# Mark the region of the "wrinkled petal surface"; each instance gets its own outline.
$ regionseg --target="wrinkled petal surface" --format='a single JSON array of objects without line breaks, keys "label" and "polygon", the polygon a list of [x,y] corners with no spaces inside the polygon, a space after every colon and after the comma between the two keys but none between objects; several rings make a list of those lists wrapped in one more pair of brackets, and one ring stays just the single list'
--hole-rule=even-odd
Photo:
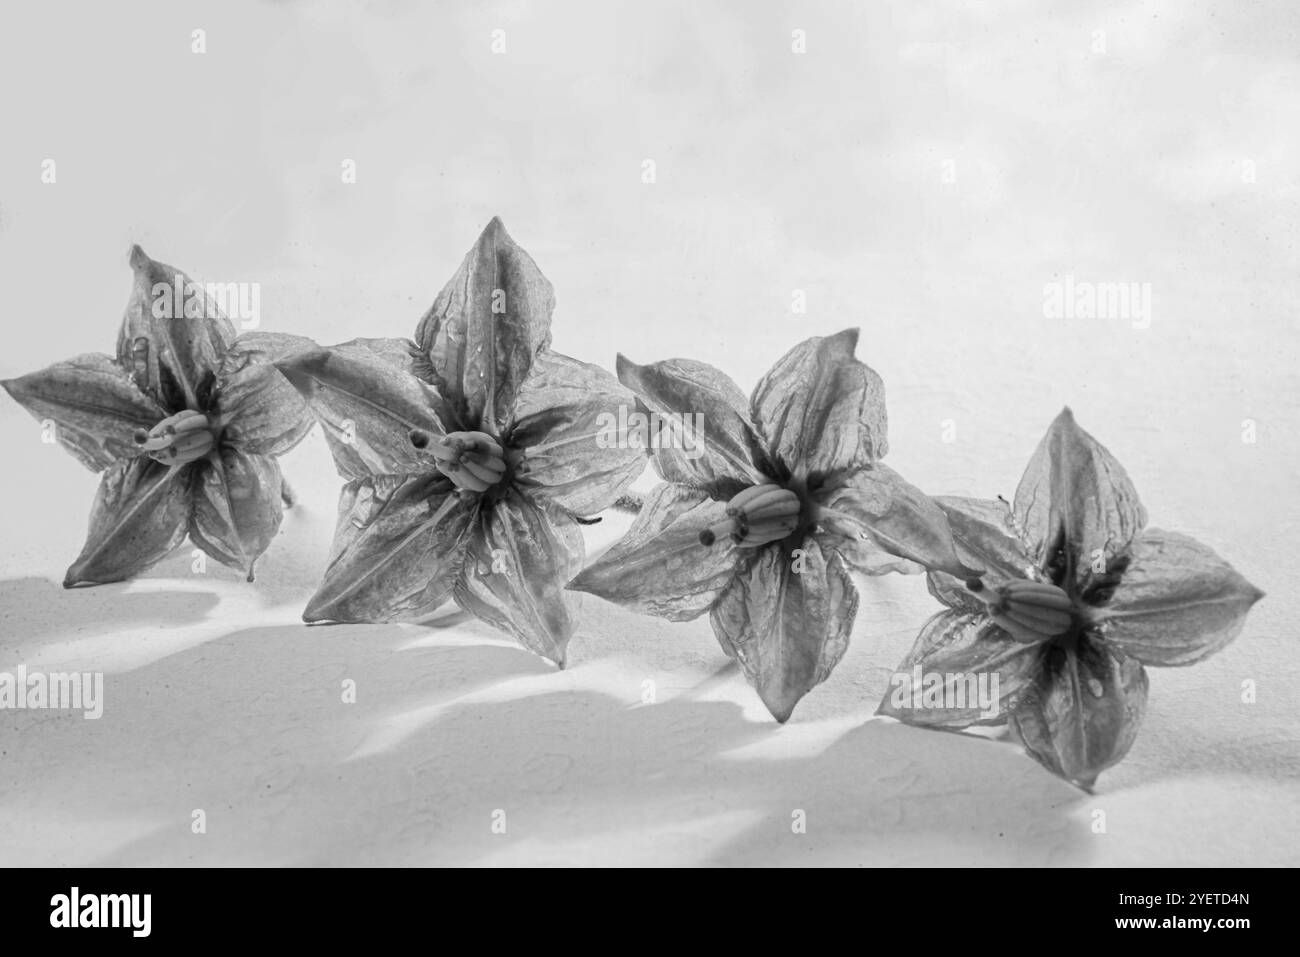
[{"label": "wrinkled petal surface", "polygon": [[283,507],[281,497],[282,475],[274,457],[250,453],[234,447],[223,447],[218,456],[198,461],[191,466],[192,509],[189,524],[190,537],[211,557],[225,565],[244,572],[252,579],[254,564],[274,539],[282,521]]},{"label": "wrinkled petal surface", "polygon": [[1149,665],[1168,666],[1193,664],[1222,649],[1241,632],[1247,612],[1263,594],[1207,546],[1185,535],[1151,528],[1138,537],[1132,549],[1132,559],[1110,601],[1100,611],[1099,632],[1107,644]]},{"label": "wrinkled petal surface", "polygon": [[655,468],[666,481],[710,489],[724,497],[744,487],[768,482],[762,468],[761,441],[750,419],[748,404],[743,393],[729,377],[708,364],[688,359],[672,359],[641,366],[620,355],[617,360],[618,379],[636,394],[644,406],[644,412],[659,416],[658,423],[668,423],[667,429],[642,428],[643,440],[650,445]]},{"label": "wrinkled petal surface", "polygon": [[361,477],[346,484],[341,493],[332,558],[319,588],[302,615],[306,621],[366,622],[413,621],[427,617],[452,597],[478,505],[461,497],[443,476],[407,476],[379,475]]},{"label": "wrinkled petal surface", "polygon": [[533,500],[547,502],[571,514],[592,515],[609,507],[646,468],[646,453],[630,445],[618,431],[619,415],[635,408],[635,397],[602,368],[547,350],[538,356],[529,377],[525,380],[515,402],[506,441],[510,447],[521,450],[523,457],[515,472],[515,482]]},{"label": "wrinkled petal surface", "polygon": [[1064,578],[1056,582],[1077,595],[1086,592],[1092,583],[1121,565],[1132,541],[1146,524],[1147,515],[1125,470],[1111,454],[1077,424],[1067,408],[1054,421],[1032,457],[1015,493],[1014,512],[1037,566],[1048,569],[1059,549],[1065,562]]},{"label": "wrinkled petal surface", "polygon": [[[1016,531],[1009,506],[1005,501],[955,497],[937,497],[933,500],[939,505],[947,518],[959,559],[966,565],[981,572],[981,577],[989,586],[1001,581],[1036,577],[1034,563]],[[929,577],[930,592],[948,607],[974,612],[981,612],[986,605],[968,591],[963,580],[941,571],[932,571]]]},{"label": "wrinkled petal surface", "polygon": [[511,239],[500,220],[494,217],[417,327],[416,342],[429,359],[431,381],[455,408],[459,426],[496,434],[508,419],[509,410],[538,353],[549,345],[551,316],[555,303],[554,290],[529,255]]},{"label": "wrinkled petal surface", "polygon": [[1135,658],[1120,660],[1095,643],[1083,638],[1076,653],[1055,646],[1044,649],[1042,667],[1033,685],[1022,694],[1012,715],[1012,723],[1029,754],[1054,773],[1082,787],[1091,788],[1100,772],[1120,761],[1126,755],[1136,737],[1146,707],[1148,682],[1144,668]]},{"label": "wrinkled petal surface", "polygon": [[288,451],[303,439],[315,421],[304,399],[273,363],[320,348],[312,340],[299,336],[265,332],[241,334],[223,356],[217,378],[218,411],[224,424],[223,440],[253,454],[279,455]]},{"label": "wrinkled petal surface", "polygon": [[422,474],[432,470],[432,463],[415,448],[409,437],[415,428],[436,435],[445,434],[435,410],[442,400],[433,387],[378,355],[367,344],[347,343],[342,346],[301,353],[276,364],[306,401],[309,408],[322,427],[339,472],[346,479],[385,474]]},{"label": "wrinkled petal surface", "polygon": [[53,436],[85,466],[94,471],[102,471],[121,459],[136,456],[139,451],[131,437],[137,429],[149,429],[168,415],[156,401],[143,393],[116,362],[101,354],[86,354],[22,377],[1,383],[11,396],[39,421],[53,423]]},{"label": "wrinkled petal surface", "polygon": [[483,621],[511,635],[531,651],[563,667],[567,645],[575,629],[581,596],[563,587],[582,567],[585,547],[579,526],[567,515],[541,508],[512,488],[502,498],[479,512],[454,596],[461,607]]},{"label": "wrinkled petal surface", "polygon": [[87,540],[80,555],[66,573],[64,585],[93,584],[121,581],[133,576],[158,562],[184,540],[190,508],[189,473],[183,469],[175,473],[147,456],[120,461],[109,467],[102,477],[90,518]]},{"label": "wrinkled petal surface", "polygon": [[[896,670],[877,712],[912,725],[959,730],[972,725],[1002,723],[1008,719],[1014,701],[1036,680],[1043,650],[1014,641],[984,614],[948,610],[935,615],[924,625],[912,649]],[[927,693],[926,682],[932,682],[938,690]]]},{"label": "wrinkled petal surface", "polygon": [[753,417],[766,441],[767,450],[792,475],[827,475],[870,464],[887,453],[887,419],[883,381],[875,372],[854,357],[859,331],[851,328],[829,337],[813,337],[799,344],[776,363],[757,385],[752,399]]},{"label": "wrinkled petal surface", "polygon": [[799,700],[828,676],[847,648],[858,605],[858,594],[840,558],[824,553],[815,541],[808,540],[799,553],[790,553],[775,545],[762,549],[754,562],[737,576],[712,611],[711,620],[721,646],[737,661],[770,712],[781,723],[788,719]]},{"label": "wrinkled petal surface", "polygon": [[568,585],[571,589],[590,593],[637,611],[676,621],[691,620],[708,611],[735,577],[745,557],[727,537],[707,547],[700,543],[699,533],[724,519],[726,504],[714,500],[701,490],[665,483],[658,486],[649,497],[626,535]]}]

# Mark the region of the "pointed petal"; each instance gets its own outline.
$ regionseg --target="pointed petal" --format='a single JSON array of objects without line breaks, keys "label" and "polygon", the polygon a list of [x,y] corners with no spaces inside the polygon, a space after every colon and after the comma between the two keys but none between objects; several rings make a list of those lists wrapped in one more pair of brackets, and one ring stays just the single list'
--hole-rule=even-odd
[{"label": "pointed petal", "polygon": [[136,429],[149,429],[168,415],[152,398],[145,395],[117,363],[102,354],[86,354],[16,379],[0,382],[13,398],[39,421],[53,423],[53,436],[85,466],[93,471],[102,471],[120,459],[134,457],[139,451],[132,438]]},{"label": "pointed petal", "polygon": [[[998,581],[1033,577],[1034,563],[1016,531],[1009,506],[1005,501],[952,497],[935,497],[935,501],[945,513],[956,546],[957,554],[962,563],[983,573],[982,577],[988,585]],[[933,571],[929,577],[930,592],[940,601],[952,608],[975,612],[982,612],[986,605],[971,594],[966,588],[963,580],[941,571]]]},{"label": "pointed petal", "polygon": [[428,616],[451,598],[476,510],[475,502],[463,500],[442,476],[408,476],[378,475],[359,478],[346,484],[341,493],[331,560],[321,584],[304,612],[304,621],[367,622],[414,621]]},{"label": "pointed petal", "polygon": [[590,593],[637,611],[675,621],[692,620],[710,609],[735,577],[743,559],[731,540],[724,538],[707,547],[700,543],[699,533],[724,519],[726,504],[711,499],[702,491],[664,482],[651,493],[627,534],[569,584],[570,589]]},{"label": "pointed petal", "polygon": [[307,337],[265,332],[241,334],[223,356],[217,378],[218,411],[225,426],[223,440],[253,454],[282,455],[302,440],[315,422],[304,400],[297,390],[273,364],[320,348]]},{"label": "pointed petal", "polygon": [[188,469],[183,468],[175,473],[146,456],[116,462],[104,472],[90,517],[87,540],[81,554],[67,571],[64,586],[116,582],[134,576],[159,561],[184,540],[190,506]]},{"label": "pointed petal", "polygon": [[[973,725],[1002,723],[1007,720],[1014,702],[1035,680],[1041,663],[1042,649],[1017,642],[992,622],[986,614],[946,610],[932,617],[923,627],[911,651],[891,676],[890,686],[876,711],[909,724],[948,729],[960,729]],[[940,692],[935,699],[925,695],[926,681],[932,674]],[[982,691],[986,696],[982,703],[979,696]]]},{"label": "pointed petal", "polygon": [[522,450],[523,459],[515,472],[515,483],[533,500],[548,503],[575,515],[592,515],[609,507],[646,468],[646,452],[622,440],[616,429],[620,415],[634,408],[635,398],[605,370],[546,349],[539,356],[516,398],[506,439],[508,446]]},{"label": "pointed petal", "polygon": [[218,455],[196,462],[192,468],[192,509],[189,522],[189,535],[209,556],[227,566],[246,573],[252,581],[254,563],[274,540],[282,520],[281,473],[274,457],[249,453],[233,447],[223,447]]},{"label": "pointed petal", "polygon": [[1046,648],[1039,676],[1016,704],[1011,721],[1029,754],[1054,773],[1084,788],[1091,788],[1099,773],[1123,759],[1135,739],[1146,708],[1148,682],[1144,667],[1134,659],[1119,659],[1086,638],[1079,641],[1077,653],[1057,646]]},{"label": "pointed petal", "polygon": [[1222,649],[1240,633],[1250,607],[1264,595],[1211,549],[1186,535],[1150,528],[1135,541],[1130,562],[1110,601],[1098,610],[1098,632],[1107,644],[1148,665],[1169,666],[1193,664]]},{"label": "pointed petal", "polygon": [[410,434],[414,428],[433,434],[445,434],[435,410],[442,400],[433,387],[400,368],[373,355],[369,349],[351,344],[298,354],[275,364],[305,399],[313,415],[321,425],[340,474],[347,479],[386,474],[420,474],[430,471],[430,464],[411,443]]},{"label": "pointed petal", "polygon": [[[134,284],[119,333],[118,360],[131,373],[140,389],[171,411],[202,408],[199,397],[204,380],[214,372],[236,333],[233,327],[201,285],[193,282],[187,275],[169,265],[150,259],[139,246],[132,246],[129,262],[134,272]],[[198,307],[199,316],[186,316],[188,302]],[[178,300],[175,294],[178,289],[182,291]]]},{"label": "pointed petal", "polygon": [[[751,421],[745,396],[730,378],[710,365],[687,359],[672,359],[641,366],[619,355],[617,359],[617,377],[645,404],[639,420],[632,420],[632,431],[652,447],[652,459],[661,477],[667,481],[703,488],[727,495],[744,487],[769,481],[762,469],[761,441]],[[660,417],[650,422],[648,412]]]},{"label": "pointed petal", "polygon": [[575,628],[581,599],[579,594],[565,591],[564,586],[582,566],[584,550],[582,534],[576,523],[566,515],[542,509],[512,488],[501,498],[480,512],[455,593],[456,601],[464,610],[512,636],[532,652],[563,666],[567,644]]},{"label": "pointed petal", "polygon": [[757,385],[752,400],[753,416],[772,456],[794,475],[824,475],[869,465],[887,453],[887,421],[883,381],[875,372],[854,357],[859,330],[849,329],[829,337],[813,337],[799,344],[776,363]]},{"label": "pointed petal", "polygon": [[804,542],[801,552],[788,554],[779,546],[764,547],[751,566],[736,577],[714,608],[711,619],[718,641],[737,661],[770,712],[780,723],[788,719],[799,699],[828,676],[847,648],[858,603],[858,594],[838,556],[825,554],[814,540]]},{"label": "pointed petal", "polygon": [[1122,562],[1131,542],[1146,524],[1147,515],[1130,480],[1120,463],[1088,433],[1078,427],[1068,407],[1057,417],[1036,450],[1016,491],[1013,510],[1036,564],[1045,569],[1059,551],[1067,567],[1060,583],[1081,593]]},{"label": "pointed petal", "polygon": [[866,541],[889,553],[918,563],[929,569],[940,569],[963,578],[976,574],[959,560],[945,514],[937,504],[883,463],[877,463],[874,467],[840,475],[836,483],[814,492],[824,542],[827,534],[838,536],[847,542],[843,547],[850,555],[857,542]]},{"label": "pointed petal", "polygon": [[498,218],[493,218],[419,324],[415,339],[432,364],[434,386],[452,403],[465,426],[496,434],[506,421],[510,407],[538,352],[549,345],[551,316],[555,303],[554,290],[529,255],[513,241]]}]

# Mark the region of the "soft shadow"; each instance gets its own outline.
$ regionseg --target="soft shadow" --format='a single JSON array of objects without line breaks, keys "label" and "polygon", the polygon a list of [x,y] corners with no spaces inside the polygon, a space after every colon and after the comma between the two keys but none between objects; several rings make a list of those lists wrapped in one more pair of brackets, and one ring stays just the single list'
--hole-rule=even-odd
[{"label": "soft shadow", "polygon": [[0,646],[8,650],[21,650],[28,642],[58,634],[61,639],[74,638],[88,628],[98,631],[110,630],[115,627],[166,621],[170,626],[177,627],[204,620],[218,603],[217,595],[207,592],[184,590],[169,592],[128,591],[130,583],[117,583],[68,589],[49,579],[30,577],[0,581]]}]

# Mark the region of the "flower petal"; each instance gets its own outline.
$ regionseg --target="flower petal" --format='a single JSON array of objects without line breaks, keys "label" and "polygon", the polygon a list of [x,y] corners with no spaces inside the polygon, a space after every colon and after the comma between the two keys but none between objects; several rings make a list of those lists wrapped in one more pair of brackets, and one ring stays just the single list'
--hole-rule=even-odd
[{"label": "flower petal", "polygon": [[175,472],[145,456],[120,461],[109,467],[102,477],[90,518],[87,540],[80,555],[65,574],[64,586],[115,582],[129,578],[155,564],[184,540],[190,507],[189,471],[184,468]]},{"label": "flower petal", "polygon": [[1098,632],[1106,643],[1148,665],[1169,666],[1193,664],[1222,649],[1241,632],[1249,608],[1264,595],[1211,549],[1186,535],[1150,528],[1134,541],[1130,562],[1111,600],[1099,610]]},{"label": "flower petal", "polygon": [[619,355],[616,368],[619,380],[636,394],[646,408],[638,414],[646,418],[635,430],[643,442],[649,444],[656,469],[664,480],[708,489],[725,498],[744,487],[768,482],[762,467],[761,439],[750,421],[747,401],[739,388],[725,374],[705,363],[687,359],[671,359],[641,366]]},{"label": "flower petal", "polygon": [[166,411],[136,386],[134,382],[116,362],[102,354],[86,354],[19,378],[0,382],[13,398],[38,420],[53,422],[53,436],[85,466],[94,471],[102,471],[121,459],[136,456],[139,450],[131,437],[137,429],[149,429],[167,416]]},{"label": "flower petal", "polygon": [[738,662],[771,714],[780,722],[786,722],[800,698],[827,677],[847,647],[858,605],[858,594],[839,557],[825,554],[814,540],[806,540],[801,548],[791,553],[776,545],[763,548],[752,564],[735,578],[712,611],[711,619],[718,641]]},{"label": "flower petal", "polygon": [[428,616],[452,597],[477,507],[457,494],[450,482],[439,475],[376,475],[353,479],[341,491],[331,560],[321,584],[303,614],[304,621],[366,622],[415,621]]},{"label": "flower petal", "polygon": [[1029,754],[1050,770],[1084,788],[1091,788],[1099,773],[1123,759],[1135,739],[1146,707],[1148,680],[1141,663],[1132,658],[1118,659],[1098,644],[1082,638],[1074,652],[1055,645],[1045,649],[1041,669],[1033,685],[1024,692],[1016,704],[1010,720]]},{"label": "flower petal", "polygon": [[298,354],[275,364],[304,398],[323,430],[340,474],[347,479],[386,474],[421,474],[432,470],[429,462],[414,448],[409,435],[414,428],[433,434],[445,434],[435,410],[443,401],[432,386],[374,353],[368,346],[355,342]]},{"label": "flower petal", "polygon": [[515,472],[515,482],[530,497],[576,515],[592,515],[609,507],[646,468],[646,452],[623,441],[616,428],[620,415],[634,408],[635,399],[613,376],[601,368],[546,349],[539,356],[516,398],[506,436],[508,446],[522,450],[523,459]]},{"label": "flower petal", "polygon": [[[932,617],[923,627],[912,649],[891,677],[891,687],[882,700],[877,712],[914,725],[951,729],[1006,722],[1017,697],[1036,680],[1043,649],[1016,642],[989,619],[987,614],[946,610]],[[934,691],[926,691],[929,681],[935,685]],[[981,703],[980,691],[987,696]]]},{"label": "flower petal", "polygon": [[[1033,576],[1034,563],[1017,533],[1008,504],[1004,501],[954,497],[935,497],[935,501],[944,512],[956,546],[957,554],[962,563],[982,572],[981,577],[991,584],[998,580],[1021,579]],[[929,576],[930,592],[948,607],[974,612],[981,612],[987,606],[968,591],[963,580],[942,571],[933,571]]]},{"label": "flower petal", "polygon": [[274,458],[227,446],[221,449],[219,458],[209,457],[195,463],[192,469],[192,509],[189,522],[189,535],[209,556],[225,565],[246,573],[252,581],[254,564],[274,539],[282,520],[281,472]]},{"label": "flower petal", "polygon": [[832,336],[810,338],[796,346],[773,366],[756,387],[752,401],[753,417],[766,441],[768,451],[793,475],[824,475],[872,464],[887,453],[887,420],[883,382],[877,374],[854,356],[859,330],[850,328]]},{"label": "flower petal", "polygon": [[480,511],[455,591],[456,602],[466,611],[514,637],[529,650],[563,667],[567,644],[575,629],[581,595],[565,591],[564,586],[583,565],[584,545],[580,528],[569,516],[541,508],[512,488],[492,505]]},{"label": "flower petal", "polygon": [[296,355],[316,350],[320,347],[307,337],[265,332],[241,334],[223,356],[217,378],[218,411],[225,426],[223,440],[254,454],[280,455],[288,451],[304,438],[315,421],[300,393],[273,364]]},{"label": "flower petal", "polygon": [[496,434],[506,421],[511,406],[538,353],[549,345],[551,316],[555,302],[553,289],[529,255],[510,238],[499,218],[493,218],[419,324],[414,338],[431,362],[434,386],[452,403],[462,426]]},{"label": "flower petal", "polygon": [[704,491],[664,482],[651,493],[627,534],[569,584],[570,589],[590,593],[634,610],[675,621],[693,620],[711,607],[735,577],[742,558],[730,538],[724,538],[707,547],[700,543],[699,533],[724,519],[726,504],[713,500]]},{"label": "flower petal", "polygon": [[[200,395],[204,380],[214,372],[235,336],[234,328],[202,286],[171,266],[151,259],[138,245],[132,247],[129,261],[134,271],[134,284],[119,334],[118,360],[133,376],[138,386],[171,412],[203,408]],[[200,315],[186,315],[191,304],[197,307]]]},{"label": "flower petal", "polygon": [[975,570],[966,567],[959,559],[945,513],[936,503],[882,462],[871,467],[840,475],[835,483],[817,490],[813,496],[824,533],[839,536],[847,542],[846,550],[863,540],[897,556],[911,560],[931,569],[941,569],[963,578],[977,574]]},{"label": "flower petal", "polygon": [[1059,551],[1065,563],[1064,577],[1056,582],[1079,595],[1121,563],[1132,541],[1145,525],[1147,517],[1137,493],[1121,464],[1089,434],[1079,427],[1068,407],[1057,417],[1035,451],[1015,493],[1014,512],[1037,566],[1046,569]]}]

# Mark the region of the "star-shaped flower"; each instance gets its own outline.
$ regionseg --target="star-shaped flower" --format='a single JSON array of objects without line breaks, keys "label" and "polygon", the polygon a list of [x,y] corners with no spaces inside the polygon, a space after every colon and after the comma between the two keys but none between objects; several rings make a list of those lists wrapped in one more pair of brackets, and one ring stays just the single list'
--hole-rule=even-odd
[{"label": "star-shaped flower", "polygon": [[601,442],[604,417],[633,404],[634,398],[607,372],[548,349],[554,292],[531,258],[514,243],[499,220],[493,219],[418,326],[414,340],[362,339],[292,358],[279,367],[302,393],[323,428],[344,484],[331,562],[303,617],[306,621],[373,622],[425,619],[449,600],[561,666],[577,621],[578,597],[563,588],[583,563],[584,545],[577,518],[608,508],[645,468],[645,451]]},{"label": "star-shaped flower", "polygon": [[[986,570],[982,580],[966,582],[938,570],[929,574],[930,591],[949,608],[928,621],[897,674],[932,676],[931,697],[918,700],[917,690],[901,680],[885,697],[878,711],[912,724],[950,729],[1009,722],[1030,754],[1052,772],[1089,789],[1100,772],[1122,760],[1135,739],[1146,706],[1148,682],[1144,666],[1192,665],[1224,647],[1241,631],[1248,609],[1263,595],[1209,548],[1186,536],[1146,527],[1146,513],[1123,467],[1065,411],[1054,421],[1029,463],[1010,507],[1003,501],[940,497],[963,561]],[[995,706],[982,711],[970,688],[997,688]]]},{"label": "star-shaped flower", "polygon": [[724,650],[736,659],[774,717],[785,722],[802,696],[827,677],[846,649],[859,601],[849,568],[876,574],[917,564],[974,575],[959,562],[942,510],[880,460],[887,452],[884,388],[878,375],[854,357],[857,329],[810,339],[793,348],[759,382],[750,401],[726,375],[704,363],[678,358],[640,367],[619,356],[618,375],[663,427],[653,439],[653,462],[665,483],[656,490],[625,537],[569,585],[643,612],[681,622],[710,612],[713,629]]},{"label": "star-shaped flower", "polygon": [[[88,468],[103,474],[83,551],[66,573],[64,587],[121,581],[154,565],[188,536],[211,558],[253,576],[253,566],[277,533],[282,517],[282,478],[276,458],[303,438],[312,422],[301,399],[270,362],[314,343],[300,337],[256,332],[240,336],[203,288],[169,265],[153,261],[136,245],[129,254],[135,282],[121,327],[116,358],[89,353],[2,384],[12,397],[52,431],[57,440]],[[156,307],[177,289],[183,292],[177,309]]]}]

